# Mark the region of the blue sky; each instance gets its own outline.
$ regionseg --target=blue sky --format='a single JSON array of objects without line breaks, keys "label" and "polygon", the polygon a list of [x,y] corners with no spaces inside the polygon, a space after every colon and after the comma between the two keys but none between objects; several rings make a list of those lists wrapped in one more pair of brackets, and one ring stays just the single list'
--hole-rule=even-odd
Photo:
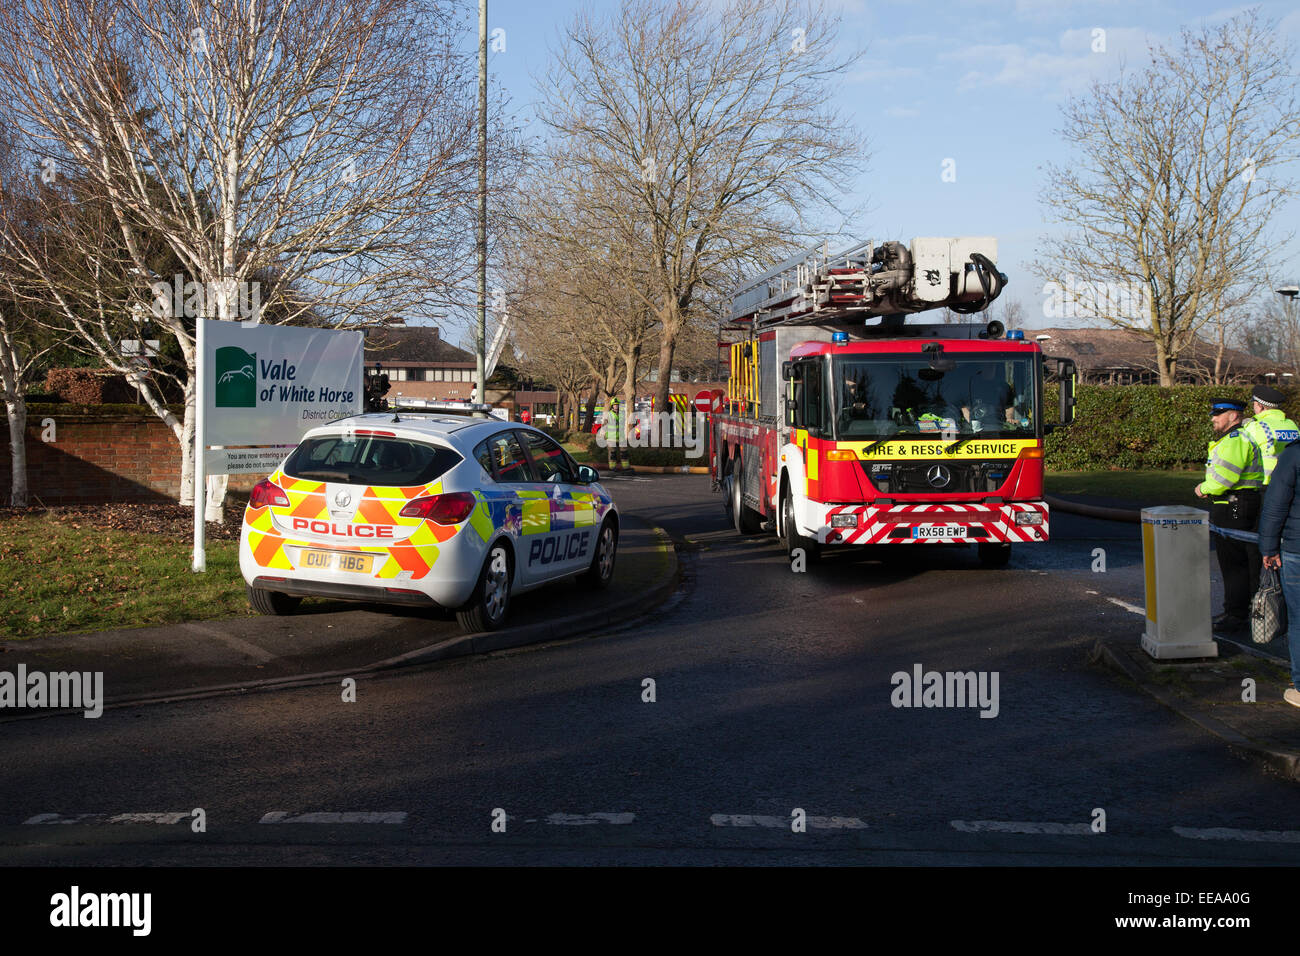
[{"label": "blue sky", "polygon": [[[1180,28],[1214,24],[1247,7],[1213,3],[1115,0],[951,0],[944,2],[833,0],[829,7],[842,15],[845,39],[865,46],[867,54],[835,92],[836,104],[869,138],[872,152],[865,172],[850,187],[844,204],[867,210],[848,230],[861,239],[908,239],[916,235],[995,235],[999,241],[999,267],[1011,277],[1006,295],[1023,303],[1027,327],[1054,324],[1042,316],[1042,284],[1030,272],[1038,238],[1047,229],[1038,200],[1046,162],[1067,163],[1071,157],[1058,135],[1061,103],[1072,93],[1083,91],[1091,80],[1115,77],[1122,65],[1141,67],[1148,43],[1175,39]],[[489,0],[489,27],[505,30],[506,51],[490,54],[493,82],[510,94],[513,108],[526,120],[536,97],[532,78],[543,73],[563,27],[584,4],[570,0]],[[1300,50],[1300,11],[1293,0],[1255,3]],[[1282,271],[1292,282],[1300,278],[1300,237],[1285,246]],[[1300,233],[1300,203],[1292,203],[1275,224],[1280,233]],[[1094,30],[1105,30],[1105,53],[1092,52]],[[941,176],[947,158],[955,162],[956,181],[944,182]]]}]

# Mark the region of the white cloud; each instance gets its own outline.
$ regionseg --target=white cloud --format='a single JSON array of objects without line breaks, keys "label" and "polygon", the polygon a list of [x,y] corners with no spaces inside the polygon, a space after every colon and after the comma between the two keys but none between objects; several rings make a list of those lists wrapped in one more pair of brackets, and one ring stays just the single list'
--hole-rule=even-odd
[{"label": "white cloud", "polygon": [[920,116],[921,112],[915,109],[902,107],[890,107],[885,112],[886,116],[893,118],[910,118]]},{"label": "white cloud", "polygon": [[914,67],[895,67],[877,62],[859,70],[855,70],[847,74],[844,79],[844,83],[865,83],[872,84],[914,78],[924,75],[923,71]]},{"label": "white cloud", "polygon": [[[986,44],[965,47],[942,55],[942,58],[956,62],[977,64],[960,76],[957,88],[962,92],[985,87],[1013,86],[1022,89],[1044,89],[1054,92],[1066,91],[1091,80],[1115,75],[1121,67],[1134,68],[1145,62],[1150,35],[1145,31],[1135,28],[1113,27],[1082,27],[1065,30],[1059,36],[1054,50],[1043,39],[1023,43]],[[1097,29],[1104,29],[1105,51],[1094,52]]]}]

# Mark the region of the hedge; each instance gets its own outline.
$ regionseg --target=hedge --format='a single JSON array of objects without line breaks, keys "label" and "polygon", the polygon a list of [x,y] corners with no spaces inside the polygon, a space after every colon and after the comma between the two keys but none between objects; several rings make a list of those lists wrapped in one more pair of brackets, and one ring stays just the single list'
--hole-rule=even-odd
[{"label": "hedge", "polygon": [[130,402],[135,395],[135,389],[126,383],[124,376],[103,370],[90,368],[54,368],[47,373],[44,391],[55,395],[64,402],[75,404],[98,405]]},{"label": "hedge", "polygon": [[[1111,470],[1200,468],[1205,463],[1207,444],[1212,436],[1209,407],[1213,399],[1234,398],[1249,402],[1252,386],[1115,386],[1083,385],[1076,390],[1076,422],[1046,437],[1046,463],[1050,470]],[[1058,386],[1050,385],[1044,389],[1045,422],[1057,422]],[[1300,410],[1300,386],[1279,387],[1286,399],[1282,407],[1293,419]]]}]

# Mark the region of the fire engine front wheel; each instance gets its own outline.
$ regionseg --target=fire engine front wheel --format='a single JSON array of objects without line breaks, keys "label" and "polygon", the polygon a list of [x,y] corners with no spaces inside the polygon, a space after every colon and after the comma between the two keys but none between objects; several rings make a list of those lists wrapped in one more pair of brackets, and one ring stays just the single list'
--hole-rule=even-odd
[{"label": "fire engine front wheel", "polygon": [[984,567],[999,568],[1006,566],[1011,555],[1011,545],[1002,543],[978,543],[977,548],[979,560]]},{"label": "fire engine front wheel", "polygon": [[795,551],[802,550],[806,563],[811,564],[817,562],[821,556],[821,546],[814,538],[808,537],[799,532],[793,514],[792,496],[788,492],[783,496],[781,521],[782,541],[792,562],[796,559]]}]

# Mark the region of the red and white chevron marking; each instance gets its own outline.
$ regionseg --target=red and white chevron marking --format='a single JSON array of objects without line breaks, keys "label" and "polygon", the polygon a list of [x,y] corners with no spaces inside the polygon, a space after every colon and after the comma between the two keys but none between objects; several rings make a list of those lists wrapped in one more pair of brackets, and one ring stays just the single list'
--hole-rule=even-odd
[{"label": "red and white chevron marking", "polygon": [[[891,537],[893,530],[924,525],[966,526],[968,539],[1013,543],[1024,542],[1035,543],[1048,541],[1049,535],[1049,510],[1044,502],[1028,502],[997,505],[931,503],[885,507],[866,505],[838,505],[827,508],[823,529],[817,537],[824,542],[830,530],[831,515],[858,514],[858,527],[851,529],[842,529],[838,543],[853,544],[924,544],[955,540],[935,538]],[[1014,515],[1019,512],[1037,512],[1043,516],[1041,525],[1016,525]]]}]

